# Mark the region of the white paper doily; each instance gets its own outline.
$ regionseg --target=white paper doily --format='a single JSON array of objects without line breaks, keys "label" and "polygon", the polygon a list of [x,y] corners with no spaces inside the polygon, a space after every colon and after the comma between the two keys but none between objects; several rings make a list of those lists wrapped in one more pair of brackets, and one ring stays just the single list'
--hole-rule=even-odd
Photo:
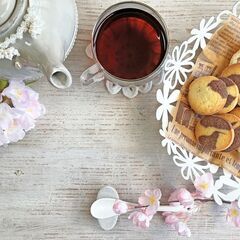
[{"label": "white paper doily", "polygon": [[165,139],[162,142],[162,146],[166,148],[169,155],[173,155],[173,161],[181,169],[181,173],[184,179],[193,181],[195,177],[206,172],[210,172],[214,174],[215,181],[214,194],[214,199],[219,206],[225,201],[235,201],[237,199],[240,207],[240,179],[234,176],[227,171],[209,163],[187,151],[166,138],[165,134],[168,128],[168,123],[172,118],[171,113],[175,106],[180,92],[177,86],[183,86],[188,77],[188,74],[192,71],[197,50],[205,48],[207,42],[211,37],[213,33],[229,15],[234,15],[240,19],[240,1],[233,6],[232,12],[227,10],[222,12],[216,17],[212,17],[208,20],[202,19],[200,23],[199,29],[193,29],[191,32],[191,37],[180,46],[176,46],[173,51],[170,59],[166,63],[165,70],[165,74],[163,77],[163,89],[159,89],[157,93],[157,99],[160,105],[156,113],[157,119],[161,121],[160,135]]}]

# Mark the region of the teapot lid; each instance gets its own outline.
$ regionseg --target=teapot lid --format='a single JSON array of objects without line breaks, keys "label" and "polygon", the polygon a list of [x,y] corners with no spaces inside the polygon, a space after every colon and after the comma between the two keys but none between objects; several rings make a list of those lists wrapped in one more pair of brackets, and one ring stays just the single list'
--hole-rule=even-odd
[{"label": "teapot lid", "polygon": [[27,5],[28,7],[28,0],[0,0],[0,34],[3,34],[4,32],[9,30],[14,25],[18,23],[23,16],[26,11]]},{"label": "teapot lid", "polygon": [[16,4],[16,0],[0,0],[0,26],[4,24],[11,16],[15,8]]}]

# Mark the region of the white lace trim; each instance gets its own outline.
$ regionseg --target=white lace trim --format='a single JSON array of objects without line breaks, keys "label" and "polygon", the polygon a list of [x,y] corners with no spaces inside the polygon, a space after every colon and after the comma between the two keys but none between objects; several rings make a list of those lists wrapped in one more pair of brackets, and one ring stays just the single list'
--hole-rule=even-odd
[{"label": "white lace trim", "polygon": [[11,60],[15,57],[20,55],[19,51],[15,47],[10,45],[15,44],[17,40],[23,39],[23,37],[25,33],[29,33],[31,37],[35,39],[41,34],[42,30],[42,26],[43,26],[39,12],[39,7],[37,10],[36,6],[34,7],[30,7],[27,9],[27,13],[24,17],[24,19],[18,28],[15,34],[12,34],[3,41],[5,42],[0,42],[0,60],[2,59],[6,59]]}]

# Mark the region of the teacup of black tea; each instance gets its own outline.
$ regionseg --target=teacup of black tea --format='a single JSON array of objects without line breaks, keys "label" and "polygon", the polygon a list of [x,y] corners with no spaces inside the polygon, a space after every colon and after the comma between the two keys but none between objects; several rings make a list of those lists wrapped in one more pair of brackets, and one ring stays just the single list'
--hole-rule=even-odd
[{"label": "teacup of black tea", "polygon": [[85,71],[80,78],[83,85],[88,85],[105,78],[108,80],[121,86],[141,86],[155,79],[163,69],[168,50],[168,34],[166,26],[161,16],[153,9],[145,4],[134,2],[123,2],[112,6],[105,11],[99,18],[94,28],[92,38],[92,49],[93,55],[97,63]]}]

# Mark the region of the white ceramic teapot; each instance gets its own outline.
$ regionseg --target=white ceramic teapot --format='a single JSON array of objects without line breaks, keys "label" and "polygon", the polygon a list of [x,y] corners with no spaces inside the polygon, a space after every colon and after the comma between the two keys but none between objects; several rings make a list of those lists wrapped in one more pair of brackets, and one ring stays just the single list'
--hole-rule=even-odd
[{"label": "white ceramic teapot", "polygon": [[76,4],[74,0],[0,0],[0,78],[31,81],[35,80],[45,75],[52,84],[58,88],[66,88],[70,86],[72,82],[71,74],[63,64],[64,61],[73,47],[77,33],[78,17]]}]

